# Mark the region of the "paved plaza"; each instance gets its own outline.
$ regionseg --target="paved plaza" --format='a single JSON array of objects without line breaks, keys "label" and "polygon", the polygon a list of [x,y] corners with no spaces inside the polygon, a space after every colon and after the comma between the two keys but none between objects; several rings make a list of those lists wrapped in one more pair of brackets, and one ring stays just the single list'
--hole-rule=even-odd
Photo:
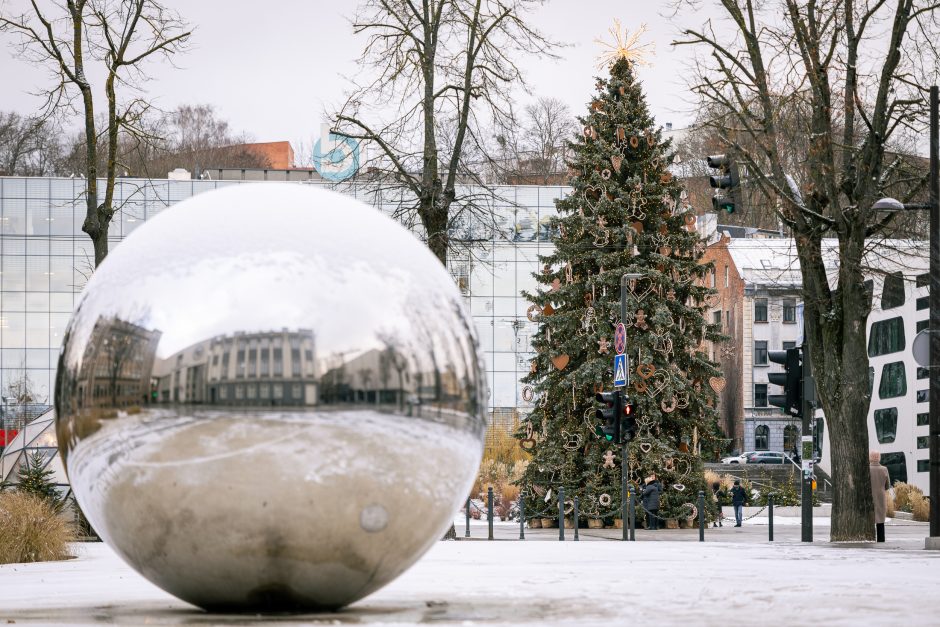
[{"label": "paved plaza", "polygon": [[420,623],[443,625],[692,625],[767,624],[804,625],[935,625],[940,623],[940,552],[923,551],[926,524],[899,520],[889,522],[886,544],[830,544],[827,526],[819,525],[814,544],[800,543],[800,527],[791,517],[779,516],[775,528],[775,543],[767,543],[767,526],[754,519],[741,528],[708,529],[705,543],[699,543],[697,529],[637,531],[637,542],[614,541],[620,530],[580,530],[580,542],[572,542],[572,530],[567,530],[565,543],[557,542],[557,530],[527,530],[525,543],[518,541],[518,525],[495,524],[496,541],[488,542],[486,523],[471,525],[471,541],[438,542],[418,563],[386,587],[337,614],[255,616],[207,614],[161,591],[128,568],[103,543],[76,544],[77,559],[60,562],[0,566],[0,623],[35,624],[209,625],[262,623],[398,625]]}]

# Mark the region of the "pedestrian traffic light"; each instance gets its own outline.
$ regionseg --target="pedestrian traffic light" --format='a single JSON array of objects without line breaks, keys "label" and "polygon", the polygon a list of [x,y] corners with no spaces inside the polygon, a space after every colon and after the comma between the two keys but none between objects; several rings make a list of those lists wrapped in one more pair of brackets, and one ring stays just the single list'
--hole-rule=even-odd
[{"label": "pedestrian traffic light", "polygon": [[603,437],[608,441],[619,443],[621,435],[620,430],[621,422],[620,417],[622,413],[621,406],[621,398],[619,392],[616,391],[612,392],[601,392],[596,394],[595,399],[604,406],[595,410],[595,416],[599,423],[595,428],[597,435]]},{"label": "pedestrian traffic light", "polygon": [[637,409],[634,400],[625,395],[622,398],[622,410],[621,433],[622,441],[630,441],[636,436],[636,413]]},{"label": "pedestrian traffic light", "polygon": [[[734,213],[739,192],[740,180],[738,166],[729,155],[722,154],[709,156],[706,159],[708,167],[719,170],[719,174],[708,177],[710,186],[716,190],[712,199],[712,204],[715,211],[725,210],[728,214]],[[728,190],[724,194],[722,190]]]},{"label": "pedestrian traffic light", "polygon": [[802,346],[780,351],[769,351],[768,356],[770,361],[784,366],[786,372],[768,373],[768,382],[784,387],[784,395],[768,395],[768,404],[779,407],[786,413],[797,418],[802,418],[803,413],[802,360]]}]

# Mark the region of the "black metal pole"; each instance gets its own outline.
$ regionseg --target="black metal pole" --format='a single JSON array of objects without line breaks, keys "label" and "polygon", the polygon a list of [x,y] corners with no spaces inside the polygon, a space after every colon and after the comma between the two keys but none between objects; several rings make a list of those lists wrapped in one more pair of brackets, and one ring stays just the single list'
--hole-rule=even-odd
[{"label": "black metal pole", "polygon": [[519,500],[519,507],[520,529],[519,540],[525,540],[525,519],[524,498],[525,494],[524,491],[520,491]]},{"label": "black metal pole", "polygon": [[802,429],[801,434],[802,456],[801,461],[803,465],[801,487],[801,542],[813,542],[813,474],[812,469],[815,462],[814,447],[812,434],[815,403],[815,391],[813,381],[812,363],[810,346],[804,331],[804,338],[802,346],[802,375],[803,379],[800,384],[803,390],[802,413]]},{"label": "black metal pole", "polygon": [[630,527],[629,537],[630,541],[635,541],[635,531],[636,527],[635,522],[635,499],[636,497],[635,490],[632,486],[629,492],[629,529]]},{"label": "black metal pole", "polygon": [[576,495],[573,501],[573,503],[574,539],[574,541],[579,541],[579,499]]},{"label": "black metal pole", "polygon": [[774,510],[773,495],[772,493],[768,495],[768,527],[769,541],[774,541],[774,535],[773,520]]},{"label": "black metal pole", "polygon": [[622,541],[628,541],[628,506],[627,502],[628,496],[627,476],[628,472],[627,455],[627,443],[623,441],[621,452],[622,457],[621,474],[621,510],[622,532]]},{"label": "black metal pole", "polygon": [[930,89],[930,167],[929,194],[930,216],[930,269],[929,319],[930,354],[929,397],[929,462],[930,522],[929,529],[931,537],[940,536],[940,171],[940,155],[940,126],[938,126],[938,88],[935,84]]},{"label": "black metal pole", "polygon": [[559,528],[559,541],[564,541],[565,537],[564,528],[565,528],[564,511],[564,491],[563,487],[560,487],[558,493],[558,506],[559,518],[558,522]]},{"label": "black metal pole", "polygon": [[493,488],[490,486],[487,491],[487,501],[488,523],[488,540],[493,540],[494,536],[493,519],[494,515],[493,508]]},{"label": "black metal pole", "polygon": [[704,543],[705,537],[705,513],[706,515],[705,506],[704,491],[700,490],[698,494],[699,532],[699,541]]},{"label": "black metal pole", "polygon": [[466,520],[465,537],[468,538],[470,537],[470,517],[471,497],[468,495],[466,503]]}]

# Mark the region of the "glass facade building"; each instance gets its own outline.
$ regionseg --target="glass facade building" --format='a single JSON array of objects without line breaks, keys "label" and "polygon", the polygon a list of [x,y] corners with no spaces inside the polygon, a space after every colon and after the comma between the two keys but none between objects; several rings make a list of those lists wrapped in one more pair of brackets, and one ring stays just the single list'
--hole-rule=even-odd
[{"label": "glass facade building", "polygon": [[[84,284],[93,271],[93,253],[90,240],[81,230],[85,212],[83,179],[0,177],[0,390],[4,416],[25,418],[21,408],[30,407],[32,415],[51,403],[57,358],[66,324]],[[485,359],[490,395],[489,404],[495,424],[510,427],[520,411],[525,412],[530,405],[522,400],[520,378],[528,372],[532,352],[530,339],[537,326],[526,318],[528,303],[520,292],[537,288],[533,274],[540,268],[538,256],[552,252],[547,220],[555,213],[555,201],[569,192],[563,186],[504,186],[496,189],[498,197],[493,203],[491,215],[463,219],[453,233],[457,246],[448,266],[466,300],[476,325]],[[128,179],[118,179],[114,204],[119,208],[110,226],[109,236],[112,249],[136,228],[181,200],[222,186],[244,184],[238,181]],[[335,190],[353,196],[391,216],[400,210],[400,203],[380,193],[368,183],[328,185]],[[318,184],[322,183],[268,183],[263,184]]]}]

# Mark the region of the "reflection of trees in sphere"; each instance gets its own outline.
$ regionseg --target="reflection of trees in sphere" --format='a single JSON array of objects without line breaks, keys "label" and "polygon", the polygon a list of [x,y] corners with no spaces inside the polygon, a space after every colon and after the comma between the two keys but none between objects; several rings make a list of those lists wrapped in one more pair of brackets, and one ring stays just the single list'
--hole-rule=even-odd
[{"label": "reflection of trees in sphere", "polygon": [[143,575],[174,595],[205,608],[268,609],[336,608],[366,596],[402,572],[442,535],[469,488],[482,452],[486,390],[472,325],[454,282],[430,252],[407,231],[359,201],[328,191],[288,184],[234,186],[186,200],[143,225],[115,250],[93,276],[70,323],[56,383],[57,430],[60,449],[80,505],[104,540]]}]

